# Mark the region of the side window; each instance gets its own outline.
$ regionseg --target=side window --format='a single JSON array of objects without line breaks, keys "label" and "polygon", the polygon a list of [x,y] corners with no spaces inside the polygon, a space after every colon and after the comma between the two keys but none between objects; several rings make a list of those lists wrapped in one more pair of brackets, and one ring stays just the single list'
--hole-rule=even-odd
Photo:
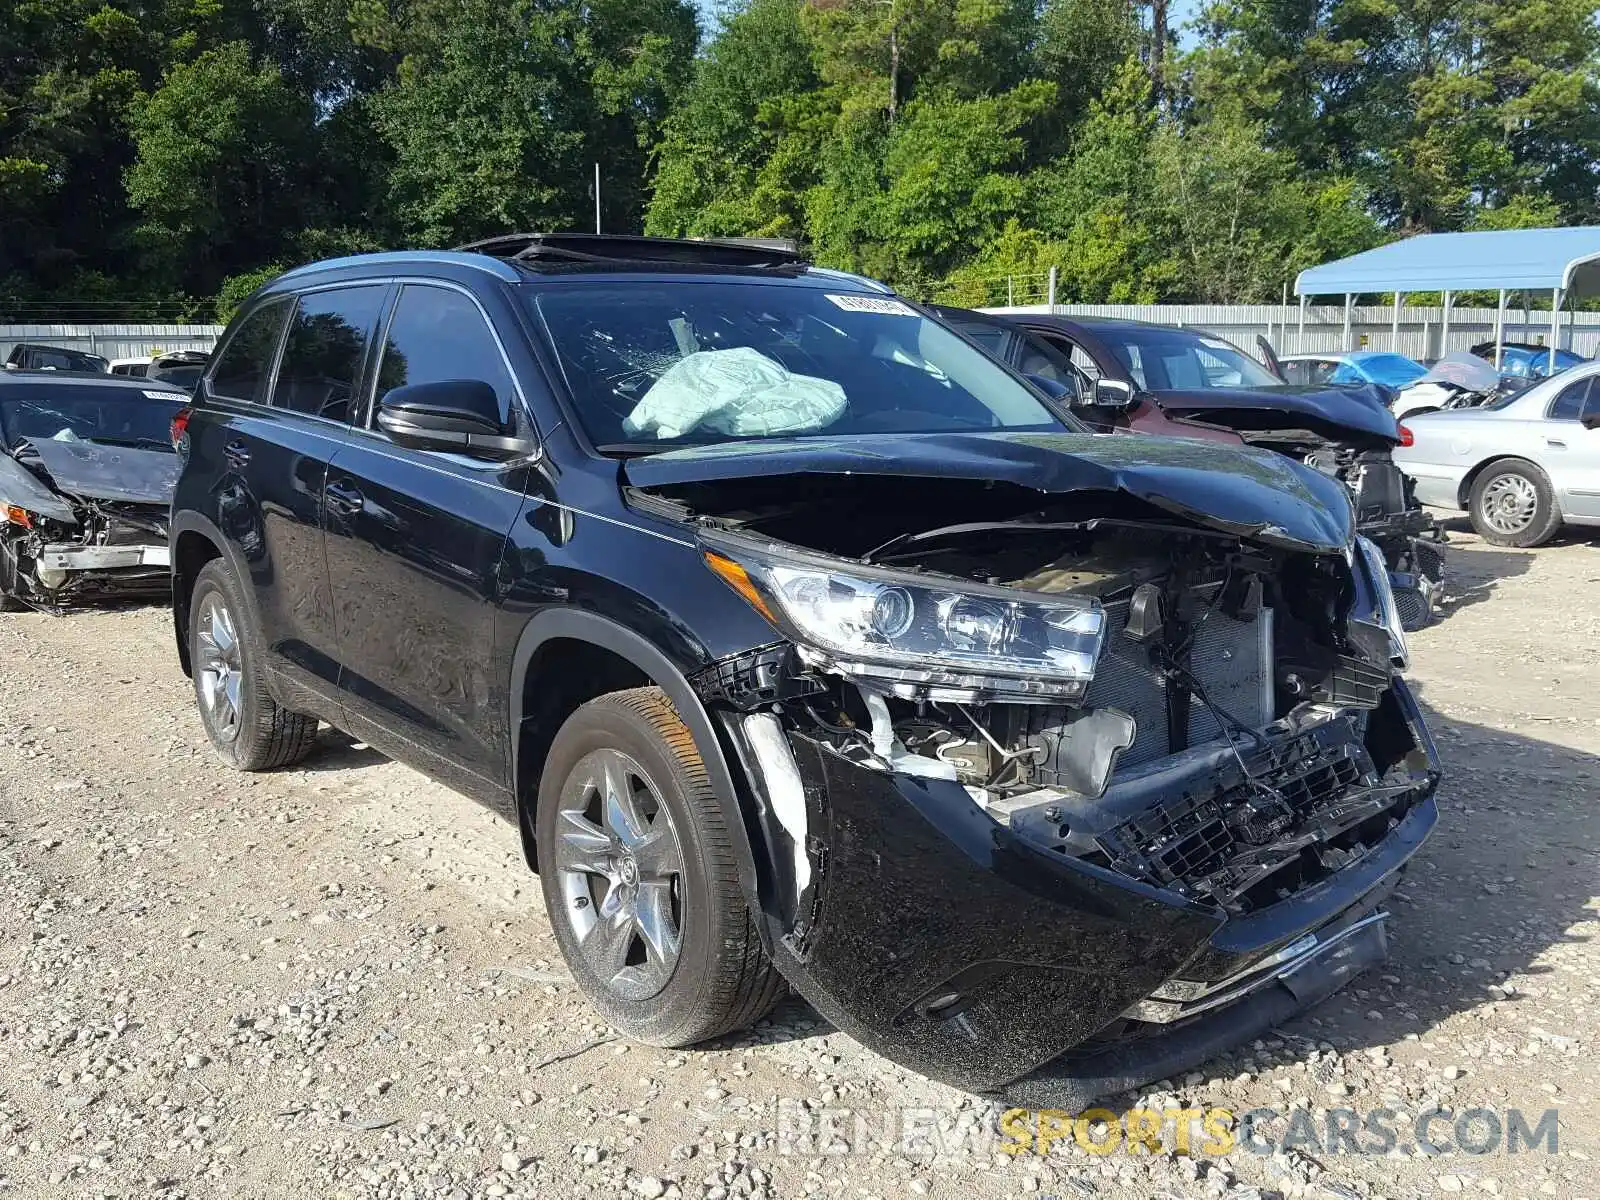
[{"label": "side window", "polygon": [[1303,385],[1308,383],[1310,378],[1310,363],[1303,360],[1282,361],[1281,366],[1287,383],[1294,385]]},{"label": "side window", "polygon": [[1067,388],[1073,397],[1082,396],[1082,380],[1080,374],[1065,357],[1048,344],[1025,338],[1021,340],[1018,370],[1024,374],[1052,381]]},{"label": "side window", "polygon": [[272,401],[274,406],[336,421],[349,421],[366,349],[387,292],[387,285],[369,285],[315,292],[300,296],[288,334]]},{"label": "side window", "polygon": [[1100,377],[1102,373],[1091,356],[1070,339],[1060,335],[1040,332],[1034,334],[1052,348],[1067,357],[1068,361],[1088,380],[1092,381]]},{"label": "side window", "polygon": [[289,305],[287,299],[276,299],[259,307],[238,326],[222,351],[211,376],[210,391],[216,396],[245,401],[259,401],[271,372],[272,362]]},{"label": "side window", "polygon": [[514,418],[513,383],[500,350],[482,313],[470,298],[453,290],[425,285],[406,285],[401,293],[388,328],[378,372],[376,398],[379,403],[390,390],[405,385],[463,379],[478,380],[493,386],[500,400],[500,418],[509,425]]},{"label": "side window", "polygon": [[950,322],[963,334],[983,348],[988,354],[1004,361],[1008,332],[984,322],[954,320]]},{"label": "side window", "polygon": [[1578,421],[1592,380],[1592,375],[1570,384],[1560,391],[1548,409],[1547,418],[1551,420],[1563,420]]}]

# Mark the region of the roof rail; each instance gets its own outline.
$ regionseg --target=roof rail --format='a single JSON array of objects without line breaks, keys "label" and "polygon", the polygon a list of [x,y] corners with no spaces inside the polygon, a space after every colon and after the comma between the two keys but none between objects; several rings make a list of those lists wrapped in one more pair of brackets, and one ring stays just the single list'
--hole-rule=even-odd
[{"label": "roof rail", "polygon": [[659,238],[629,235],[573,233],[520,233],[497,236],[454,248],[458,250],[518,261],[621,262],[654,262],[725,266],[771,267],[802,265],[808,261],[792,244],[778,239],[713,239],[699,240]]}]

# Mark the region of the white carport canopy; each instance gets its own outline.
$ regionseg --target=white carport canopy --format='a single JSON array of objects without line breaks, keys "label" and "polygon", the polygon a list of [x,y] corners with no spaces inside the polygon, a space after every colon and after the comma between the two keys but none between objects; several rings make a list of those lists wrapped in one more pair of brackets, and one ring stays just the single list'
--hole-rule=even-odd
[{"label": "white carport canopy", "polygon": [[1562,299],[1577,295],[1600,293],[1600,226],[1575,227],[1419,235],[1301,272],[1294,288],[1301,301],[1301,327],[1303,335],[1305,306],[1312,295],[1344,295],[1347,326],[1353,296],[1390,291],[1395,294],[1394,335],[1397,345],[1401,298],[1408,291],[1441,291],[1444,303],[1444,332],[1447,336],[1453,295],[1461,290],[1489,290],[1498,292],[1496,340],[1497,367],[1503,335],[1503,315],[1508,292],[1549,291],[1552,298],[1551,366],[1554,370]]}]

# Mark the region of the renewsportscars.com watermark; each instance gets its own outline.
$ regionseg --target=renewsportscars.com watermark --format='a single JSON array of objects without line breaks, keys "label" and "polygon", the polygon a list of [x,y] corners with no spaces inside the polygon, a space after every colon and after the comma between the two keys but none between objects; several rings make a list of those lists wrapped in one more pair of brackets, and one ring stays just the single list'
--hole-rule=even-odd
[{"label": "renewsportscars.com watermark", "polygon": [[1332,1108],[1315,1113],[1307,1109],[1137,1108],[1119,1112],[1097,1107],[1078,1114],[1060,1110],[887,1107],[867,1110],[812,1105],[798,1100],[776,1099],[776,1149],[780,1154],[816,1157],[893,1153],[923,1160],[1079,1151],[1092,1155],[1173,1153],[1195,1157],[1221,1157],[1242,1152],[1266,1156],[1295,1149],[1308,1153],[1383,1156],[1398,1150],[1429,1155],[1558,1154],[1560,1110],[1428,1109],[1411,1115],[1390,1108]]}]

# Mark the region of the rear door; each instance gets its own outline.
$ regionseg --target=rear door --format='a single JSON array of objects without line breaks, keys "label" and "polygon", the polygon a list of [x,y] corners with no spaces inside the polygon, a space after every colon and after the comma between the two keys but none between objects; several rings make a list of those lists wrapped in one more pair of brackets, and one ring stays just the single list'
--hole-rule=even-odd
[{"label": "rear door", "polygon": [[409,449],[392,442],[375,424],[375,411],[387,392],[402,385],[454,379],[480,379],[495,387],[507,426],[525,428],[527,418],[504,353],[486,314],[468,292],[442,283],[407,283],[401,288],[376,355],[376,386],[349,439],[334,455],[327,482],[327,555],[339,642],[342,700],[353,727],[381,746],[397,737],[454,772],[451,782],[467,792],[507,785],[507,698],[496,684],[493,656],[500,562],[508,533],[523,503],[522,489],[510,485],[504,465],[448,452]]}]

